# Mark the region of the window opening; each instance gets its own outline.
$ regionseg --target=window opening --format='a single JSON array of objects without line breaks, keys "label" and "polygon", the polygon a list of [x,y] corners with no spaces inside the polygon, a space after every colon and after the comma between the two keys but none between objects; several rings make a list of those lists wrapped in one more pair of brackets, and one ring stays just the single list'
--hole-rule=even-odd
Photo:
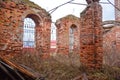
[{"label": "window opening", "polygon": [[51,48],[56,48],[56,27],[53,23],[51,26]]},{"label": "window opening", "polygon": [[69,30],[69,51],[72,52],[73,52],[74,46],[75,36],[75,32],[76,26],[74,25],[72,25]]},{"label": "window opening", "polygon": [[25,18],[24,21],[24,25],[23,30],[24,28],[23,32],[24,30],[23,37],[23,47],[32,48],[36,47],[35,46],[35,26],[36,26],[34,21],[30,18]]}]

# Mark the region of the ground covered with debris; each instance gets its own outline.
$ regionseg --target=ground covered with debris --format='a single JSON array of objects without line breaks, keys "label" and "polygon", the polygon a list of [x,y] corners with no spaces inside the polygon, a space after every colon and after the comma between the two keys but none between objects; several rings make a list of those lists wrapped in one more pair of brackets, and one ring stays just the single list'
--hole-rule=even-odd
[{"label": "ground covered with debris", "polygon": [[46,57],[43,57],[43,55],[39,55],[26,53],[27,54],[20,54],[19,56],[15,57],[12,58],[11,61],[20,65],[30,71],[43,78],[43,80],[83,80],[83,77],[86,80],[120,80],[120,68],[116,67],[114,67],[104,66],[103,69],[102,69],[98,71],[94,71],[90,72],[85,69],[84,67],[80,66],[79,54],[78,56],[78,54],[74,55],[74,54],[67,55],[61,54],[63,55],[59,54],[50,56],[52,55],[50,55]]}]

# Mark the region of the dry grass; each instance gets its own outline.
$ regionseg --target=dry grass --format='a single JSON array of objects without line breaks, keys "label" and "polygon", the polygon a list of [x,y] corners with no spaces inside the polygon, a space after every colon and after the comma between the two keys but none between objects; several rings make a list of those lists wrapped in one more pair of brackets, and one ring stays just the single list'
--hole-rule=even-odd
[{"label": "dry grass", "polygon": [[117,66],[115,67],[120,67],[120,50],[114,45],[110,43],[105,44],[107,43],[105,43],[103,46],[104,51],[104,55],[103,60],[105,65],[108,65],[112,67]]},{"label": "dry grass", "polygon": [[[35,54],[24,53],[10,60],[17,63],[18,63],[18,64],[23,66],[30,70],[30,71],[34,72],[38,72],[41,76],[45,78],[45,80],[83,80],[83,78],[89,80],[120,80],[120,68],[114,67],[104,66],[102,70],[98,71],[96,71],[92,72],[92,73],[85,70],[85,73],[83,69],[85,69],[84,67],[80,66],[79,57],[79,55],[77,54],[73,54],[73,53],[69,55],[59,54],[53,55],[50,57],[44,59],[42,56],[43,55],[37,55],[39,54],[35,55]],[[83,75],[85,74],[86,76]]]},{"label": "dry grass", "polygon": [[[81,74],[79,68],[79,66],[77,65],[71,64],[71,62],[70,62],[68,57],[67,54],[65,58],[65,55],[63,58],[63,55],[59,55],[55,57],[55,55],[53,58],[53,56],[46,59],[44,59],[40,56],[42,55],[37,55],[25,53],[26,54],[20,55],[18,56],[10,60],[12,60],[12,61],[17,63],[18,64],[23,66],[24,64],[24,67],[30,67],[26,69],[28,69],[33,72],[37,72],[43,77],[45,77],[45,80],[69,80],[73,79]],[[57,60],[60,58],[62,58],[61,60]],[[71,66],[72,65],[74,66]]]}]

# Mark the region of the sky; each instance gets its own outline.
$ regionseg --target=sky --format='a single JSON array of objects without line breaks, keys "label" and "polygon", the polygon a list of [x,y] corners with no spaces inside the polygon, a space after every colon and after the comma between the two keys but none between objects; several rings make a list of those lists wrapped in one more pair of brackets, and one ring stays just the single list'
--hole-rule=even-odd
[{"label": "sky", "polygon": [[[67,4],[65,5],[60,7],[52,13],[51,14],[53,23],[54,22],[56,22],[56,20],[70,14],[72,14],[78,17],[80,17],[80,13],[87,7],[85,5],[81,5],[71,4]],[[29,0],[37,4],[43,8],[47,11],[49,11],[54,8],[60,5],[69,1],[71,0],[50,0],[52,1],[48,0]],[[110,4],[101,4],[103,9],[103,21],[108,20],[114,20],[114,7]],[[72,2],[86,4],[86,0],[75,0]],[[107,2],[107,0],[102,0],[99,2]],[[113,3],[114,3],[114,0],[109,0]]]},{"label": "sky", "polygon": [[[70,4],[71,3],[64,5],[60,7],[52,13],[51,14],[53,24],[51,24],[51,40],[56,40],[56,26],[55,28],[54,22],[57,22],[55,21],[61,18],[66,16],[67,15],[72,14],[78,17],[80,17],[80,13],[86,8],[86,5],[82,5]],[[69,1],[71,0],[29,0],[31,1],[43,8],[47,11],[49,12],[50,10],[60,5]],[[103,21],[110,20],[114,20],[114,7],[110,4],[101,4],[103,9]],[[86,1],[87,0],[75,0],[72,2],[77,3],[87,4]],[[107,2],[107,0],[102,0],[99,2]],[[109,0],[113,3],[114,3],[114,0]]]}]

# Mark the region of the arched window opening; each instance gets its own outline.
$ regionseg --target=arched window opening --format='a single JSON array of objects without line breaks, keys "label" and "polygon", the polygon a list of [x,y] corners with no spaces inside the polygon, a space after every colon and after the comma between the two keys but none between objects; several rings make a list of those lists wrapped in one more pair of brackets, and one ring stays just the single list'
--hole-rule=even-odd
[{"label": "arched window opening", "polygon": [[34,21],[30,18],[25,18],[24,21],[23,32],[24,30],[23,37],[23,47],[26,48],[34,48],[35,46],[35,27],[36,25]]},{"label": "arched window opening", "polygon": [[56,27],[53,23],[51,26],[51,48],[56,48]]},{"label": "arched window opening", "polygon": [[69,52],[73,52],[74,46],[75,37],[75,33],[77,26],[76,25],[72,25],[69,30]]}]

